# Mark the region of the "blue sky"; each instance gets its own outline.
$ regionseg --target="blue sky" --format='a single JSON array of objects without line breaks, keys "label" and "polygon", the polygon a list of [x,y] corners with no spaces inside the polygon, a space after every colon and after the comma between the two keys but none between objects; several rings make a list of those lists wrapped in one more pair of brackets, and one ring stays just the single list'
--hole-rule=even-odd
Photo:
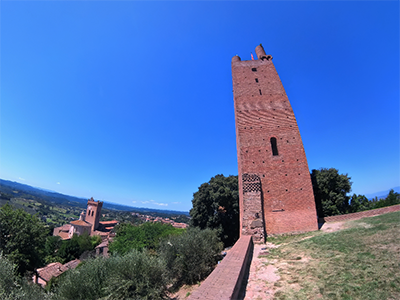
[{"label": "blue sky", "polygon": [[238,175],[230,59],[237,54],[245,61],[261,42],[267,53],[271,55],[293,108],[302,137],[310,170],[332,166],[352,177],[354,194],[368,194],[399,186],[399,1],[281,1],[233,2],[150,1],[1,1],[1,103],[0,178],[19,182],[71,195],[136,206],[189,211],[193,194],[199,186],[217,174]]}]

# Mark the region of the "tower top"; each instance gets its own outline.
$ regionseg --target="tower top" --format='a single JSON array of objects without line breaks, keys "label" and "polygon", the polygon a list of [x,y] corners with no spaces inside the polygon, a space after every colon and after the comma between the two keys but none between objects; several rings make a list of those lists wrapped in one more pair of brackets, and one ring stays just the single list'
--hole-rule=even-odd
[{"label": "tower top", "polygon": [[[260,61],[268,60],[266,61],[272,60],[272,56],[266,54],[264,49],[262,45],[263,44],[259,44],[255,49],[257,60],[262,60]],[[239,62],[241,61],[241,58],[237,55],[232,58],[232,63]]]}]

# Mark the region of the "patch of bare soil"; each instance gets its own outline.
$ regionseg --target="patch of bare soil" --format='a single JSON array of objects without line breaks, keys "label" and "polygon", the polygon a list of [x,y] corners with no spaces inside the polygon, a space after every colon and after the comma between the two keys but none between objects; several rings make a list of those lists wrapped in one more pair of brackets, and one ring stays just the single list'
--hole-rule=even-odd
[{"label": "patch of bare soil", "polygon": [[185,285],[180,288],[178,292],[169,295],[169,298],[172,300],[183,300],[188,298],[200,285],[201,284],[196,284],[194,285]]},{"label": "patch of bare soil", "polygon": [[[245,294],[244,300],[270,300],[279,298],[283,295],[284,291],[290,290],[295,293],[299,291],[301,288],[298,281],[299,279],[297,272],[306,272],[311,260],[311,257],[307,257],[304,253],[297,252],[290,255],[283,259],[269,257],[269,253],[273,248],[277,248],[285,244],[276,245],[268,242],[265,244],[258,244],[254,245],[253,259],[250,267],[250,271]],[[342,228],[339,224],[333,227],[329,227],[329,230],[338,230]],[[311,236],[302,238],[302,240],[313,237]]]},{"label": "patch of bare soil", "polygon": [[275,265],[275,260],[268,260],[267,256],[268,254],[268,249],[272,248],[277,246],[267,242],[267,245],[263,244],[255,244],[254,249],[252,262],[250,268],[248,282],[246,287],[245,300],[261,300],[266,299],[266,300],[274,298],[274,284],[281,279],[277,273],[278,269]]},{"label": "patch of bare soil", "polygon": [[346,221],[342,221],[340,222],[324,223],[321,228],[320,230],[326,232],[334,232],[339,230],[344,229],[344,223],[346,223]]}]

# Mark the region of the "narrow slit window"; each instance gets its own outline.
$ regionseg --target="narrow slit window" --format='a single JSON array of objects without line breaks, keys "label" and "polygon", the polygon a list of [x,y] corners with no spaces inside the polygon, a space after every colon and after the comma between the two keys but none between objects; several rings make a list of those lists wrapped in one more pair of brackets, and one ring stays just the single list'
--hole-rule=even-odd
[{"label": "narrow slit window", "polygon": [[270,139],[271,145],[273,156],[277,156],[278,155],[277,142],[276,138],[274,137],[273,137]]},{"label": "narrow slit window", "polygon": [[255,77],[255,82],[258,83],[259,82],[257,77],[256,79]]},{"label": "narrow slit window", "polygon": [[262,94],[261,89],[259,89],[259,92],[261,96]]}]

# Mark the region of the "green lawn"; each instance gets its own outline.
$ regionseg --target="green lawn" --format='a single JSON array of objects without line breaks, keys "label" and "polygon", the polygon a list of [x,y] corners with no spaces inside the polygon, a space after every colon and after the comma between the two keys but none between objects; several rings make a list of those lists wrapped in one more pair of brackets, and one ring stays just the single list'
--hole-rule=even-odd
[{"label": "green lawn", "polygon": [[270,249],[270,254],[266,256],[266,264],[274,264],[281,278],[274,286],[275,294],[275,299],[386,299],[400,299],[400,212],[396,212],[345,223],[345,229],[329,233],[320,231],[301,235],[272,238],[267,240],[280,246],[274,249]]}]

